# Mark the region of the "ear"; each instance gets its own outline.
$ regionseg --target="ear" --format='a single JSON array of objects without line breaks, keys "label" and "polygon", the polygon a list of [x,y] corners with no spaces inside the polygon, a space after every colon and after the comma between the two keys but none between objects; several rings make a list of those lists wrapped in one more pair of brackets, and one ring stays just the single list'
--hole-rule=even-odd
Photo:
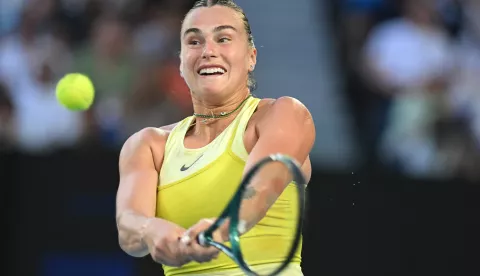
[{"label": "ear", "polygon": [[254,70],[257,60],[256,61],[257,53],[257,49],[254,47],[250,49],[249,62],[249,70],[252,71]]}]

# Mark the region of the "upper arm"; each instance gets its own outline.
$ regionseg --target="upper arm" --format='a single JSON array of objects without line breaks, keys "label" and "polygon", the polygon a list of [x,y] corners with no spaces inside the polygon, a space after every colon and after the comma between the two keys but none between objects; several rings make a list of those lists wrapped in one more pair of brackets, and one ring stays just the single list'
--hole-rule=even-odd
[{"label": "upper arm", "polygon": [[[161,160],[154,160],[159,156],[163,156],[163,152],[160,152],[156,146],[154,156],[152,148],[153,144],[164,144],[164,138],[158,129],[146,128],[132,135],[125,143],[121,151],[119,161],[120,182],[117,193],[117,220],[124,211],[132,211],[151,218],[155,215],[156,201],[156,191],[158,182],[159,169]],[[163,145],[159,147],[163,149]]]},{"label": "upper arm", "polygon": [[278,153],[287,155],[293,158],[300,164],[302,164],[302,169],[307,179],[310,178],[311,171],[309,155],[315,140],[315,127],[310,113],[306,107],[299,101],[293,98],[287,97],[283,97],[274,101],[256,125],[258,139],[256,143],[253,147],[249,155],[245,169],[245,173],[260,160],[272,154]]}]

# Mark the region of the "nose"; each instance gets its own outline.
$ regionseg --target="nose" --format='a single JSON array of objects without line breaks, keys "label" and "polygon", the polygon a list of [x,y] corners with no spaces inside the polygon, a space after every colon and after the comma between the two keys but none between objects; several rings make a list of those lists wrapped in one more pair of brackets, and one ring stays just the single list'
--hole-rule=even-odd
[{"label": "nose", "polygon": [[204,44],[203,54],[202,52],[202,58],[206,59],[207,58],[217,57],[217,52],[216,45],[214,42],[208,41]]}]

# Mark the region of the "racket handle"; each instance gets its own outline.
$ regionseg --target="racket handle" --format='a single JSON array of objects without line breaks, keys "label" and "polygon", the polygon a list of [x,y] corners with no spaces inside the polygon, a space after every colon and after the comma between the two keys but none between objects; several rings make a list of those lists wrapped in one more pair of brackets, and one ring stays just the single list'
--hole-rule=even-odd
[{"label": "racket handle", "polygon": [[204,232],[203,232],[199,233],[199,234],[197,238],[197,242],[202,246],[206,247],[208,246],[207,244],[207,240],[206,240]]}]

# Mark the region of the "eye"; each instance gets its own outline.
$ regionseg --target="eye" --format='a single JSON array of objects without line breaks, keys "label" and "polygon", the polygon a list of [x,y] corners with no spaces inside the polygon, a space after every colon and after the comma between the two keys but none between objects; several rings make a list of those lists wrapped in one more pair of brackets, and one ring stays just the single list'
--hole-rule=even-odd
[{"label": "eye", "polygon": [[187,43],[190,45],[199,45],[200,43],[200,41],[196,40],[191,40]]},{"label": "eye", "polygon": [[224,43],[230,41],[230,39],[226,37],[223,37],[219,39],[219,41],[220,43]]}]

